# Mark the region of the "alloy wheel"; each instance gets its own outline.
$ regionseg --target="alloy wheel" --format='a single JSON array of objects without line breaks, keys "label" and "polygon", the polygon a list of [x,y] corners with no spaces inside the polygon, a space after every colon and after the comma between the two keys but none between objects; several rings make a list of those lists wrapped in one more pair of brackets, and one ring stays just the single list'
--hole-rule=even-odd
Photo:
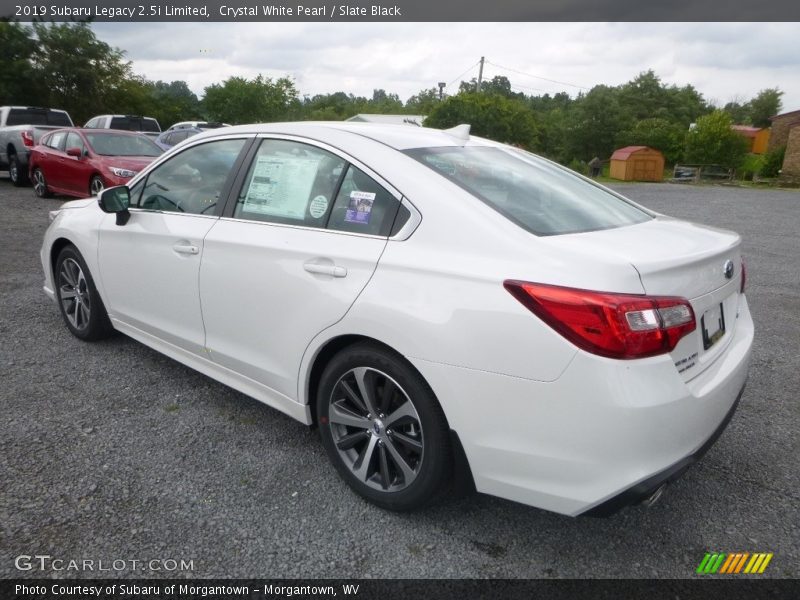
[{"label": "alloy wheel", "polygon": [[88,284],[84,274],[78,262],[72,258],[67,258],[62,262],[59,274],[59,298],[66,317],[71,325],[78,330],[83,330],[88,326],[91,314],[91,305]]},{"label": "alloy wheel", "polygon": [[334,385],[329,404],[328,418],[333,442],[340,457],[355,478],[369,487],[382,492],[396,492],[404,489],[413,483],[420,471],[424,457],[424,434],[418,412],[408,395],[396,381],[380,370],[367,367],[357,367],[345,372]]},{"label": "alloy wheel", "polygon": [[48,192],[46,182],[43,174],[40,169],[37,168],[33,173],[33,184],[35,193],[40,197],[45,197]]},{"label": "alloy wheel", "polygon": [[103,191],[104,187],[105,187],[103,181],[100,177],[96,176],[92,178],[90,185],[90,192],[93,196],[98,194]]}]

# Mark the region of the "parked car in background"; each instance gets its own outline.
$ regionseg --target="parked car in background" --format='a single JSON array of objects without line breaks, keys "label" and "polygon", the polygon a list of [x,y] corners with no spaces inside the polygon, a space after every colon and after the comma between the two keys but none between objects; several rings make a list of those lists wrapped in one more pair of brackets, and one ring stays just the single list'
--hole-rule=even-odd
[{"label": "parked car in background", "polygon": [[164,150],[167,150],[181,142],[197,134],[201,133],[206,130],[196,127],[186,127],[173,130],[168,130],[160,134],[154,141],[158,146]]},{"label": "parked car in background", "polygon": [[30,175],[36,195],[46,197],[53,193],[82,197],[96,195],[105,188],[124,184],[163,152],[150,138],[138,133],[109,130],[79,129],[61,129],[43,135],[39,144],[32,150],[30,158]]},{"label": "parked car in background", "polygon": [[441,493],[454,472],[472,476],[478,491],[565,514],[607,514],[626,504],[655,498],[711,446],[733,416],[746,380],[754,336],[739,234],[659,215],[559,165],[516,148],[469,135],[468,125],[445,131],[399,125],[306,122],[247,125],[197,134],[152,164],[126,185],[104,190],[97,199],[68,202],[52,216],[41,250],[45,293],[58,304],[65,326],[80,340],[96,340],[119,331],[302,422],[318,426],[324,448],[337,471],[353,490],[384,508],[414,510]]},{"label": "parked car in background", "polygon": [[41,136],[48,131],[64,127],[72,127],[73,123],[68,113],[63,110],[34,107],[4,106],[0,108],[0,170],[8,169],[11,182],[16,186],[22,186],[28,182],[28,172],[29,154],[31,150],[38,142]]},{"label": "parked car in background", "polygon": [[91,118],[84,126],[84,128],[91,129],[111,129],[141,132],[152,137],[156,137],[161,133],[161,128],[158,122],[155,118],[135,115],[101,115]]},{"label": "parked car in background", "polygon": [[166,131],[172,131],[177,129],[194,128],[200,128],[204,130],[211,129],[215,129],[223,127],[229,127],[230,125],[225,123],[204,121],[184,121],[176,123],[169,127]]}]

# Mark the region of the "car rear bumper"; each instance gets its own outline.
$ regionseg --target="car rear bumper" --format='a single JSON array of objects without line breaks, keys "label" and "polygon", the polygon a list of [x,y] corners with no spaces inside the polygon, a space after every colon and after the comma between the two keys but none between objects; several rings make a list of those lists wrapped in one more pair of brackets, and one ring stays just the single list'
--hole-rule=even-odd
[{"label": "car rear bumper", "polygon": [[540,382],[412,359],[440,399],[451,428],[459,434],[478,491],[568,515],[601,514],[628,501],[636,501],[665,481],[675,478],[710,447],[730,420],[745,383],[751,354],[754,330],[746,300],[743,296],[737,322],[725,351],[701,373],[685,383],[668,355],[633,361],[610,360],[580,351],[557,381]]},{"label": "car rear bumper", "polygon": [[584,516],[601,517],[610,516],[624,507],[640,503],[650,498],[667,484],[677,480],[694,463],[700,460],[719,438],[731,420],[737,408],[744,390],[743,386],[726,416],[706,442],[696,451],[668,468],[629,488],[623,492],[583,513]]}]

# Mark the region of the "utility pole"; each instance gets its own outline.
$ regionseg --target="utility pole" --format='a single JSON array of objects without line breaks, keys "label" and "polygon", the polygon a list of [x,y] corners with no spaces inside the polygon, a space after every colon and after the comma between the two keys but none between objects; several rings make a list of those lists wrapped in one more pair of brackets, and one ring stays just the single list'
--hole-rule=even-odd
[{"label": "utility pole", "polygon": [[481,90],[482,77],[484,65],[484,60],[486,59],[482,56],[480,60],[480,65],[477,83],[477,88],[476,90],[479,94]]},{"label": "utility pole", "polygon": [[446,86],[446,82],[440,82],[438,83],[439,91],[439,100],[441,101],[443,98],[443,91]]}]

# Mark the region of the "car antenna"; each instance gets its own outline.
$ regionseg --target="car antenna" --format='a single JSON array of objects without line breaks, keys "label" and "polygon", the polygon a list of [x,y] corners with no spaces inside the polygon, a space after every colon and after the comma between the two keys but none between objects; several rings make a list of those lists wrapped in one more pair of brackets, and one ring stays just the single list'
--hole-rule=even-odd
[{"label": "car antenna", "polygon": [[444,130],[444,133],[452,137],[465,142],[469,140],[469,137],[471,125],[469,124],[461,124],[454,127]]}]

